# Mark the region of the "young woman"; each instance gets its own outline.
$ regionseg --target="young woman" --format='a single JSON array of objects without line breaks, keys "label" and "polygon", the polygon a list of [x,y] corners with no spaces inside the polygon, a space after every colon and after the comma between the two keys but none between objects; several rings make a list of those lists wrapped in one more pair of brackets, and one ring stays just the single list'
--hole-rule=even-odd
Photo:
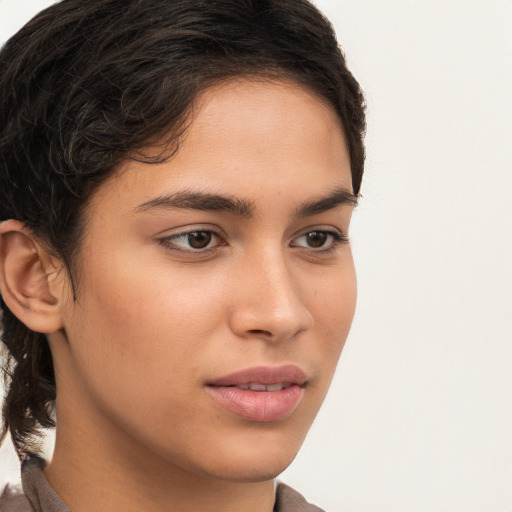
[{"label": "young woman", "polygon": [[[89,0],[65,0],[40,13],[6,44],[0,55],[0,282],[3,340],[7,350],[8,391],[3,410],[4,434],[9,431],[22,463],[23,494],[6,488],[0,502],[2,510],[83,511],[318,511],[293,490],[273,480],[292,462],[327,392],[354,313],[356,282],[348,235],[351,214],[358,198],[364,162],[364,109],[362,91],[348,70],[329,22],[306,0]],[[56,446],[51,462],[37,456],[37,430],[57,422]]]}]

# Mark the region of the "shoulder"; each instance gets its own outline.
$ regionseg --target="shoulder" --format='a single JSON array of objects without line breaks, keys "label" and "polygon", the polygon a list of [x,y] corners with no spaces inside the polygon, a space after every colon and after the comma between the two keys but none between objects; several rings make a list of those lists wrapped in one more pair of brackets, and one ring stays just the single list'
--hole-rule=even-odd
[{"label": "shoulder", "polygon": [[23,494],[21,490],[12,487],[8,485],[4,489],[0,496],[0,512],[33,512],[33,509],[27,497]]},{"label": "shoulder", "polygon": [[274,510],[274,512],[325,512],[318,507],[307,502],[303,496],[293,489],[285,484],[279,483],[276,490],[276,500]]},{"label": "shoulder", "polygon": [[3,491],[0,497],[0,512],[70,512],[68,508],[61,500],[45,479],[43,472],[46,462],[34,454],[27,454],[24,461],[22,462],[21,477],[23,491],[7,486]]}]

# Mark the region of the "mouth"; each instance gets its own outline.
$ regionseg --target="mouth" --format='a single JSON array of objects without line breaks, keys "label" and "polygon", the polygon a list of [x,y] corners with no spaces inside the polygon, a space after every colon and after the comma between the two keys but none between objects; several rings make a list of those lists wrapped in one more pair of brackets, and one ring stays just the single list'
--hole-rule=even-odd
[{"label": "mouth", "polygon": [[305,374],[299,367],[292,365],[277,367],[257,367],[240,371],[215,380],[207,385],[207,389],[211,397],[220,405],[231,413],[241,418],[256,422],[270,422],[283,420],[289,418],[297,409],[303,398],[307,381]]},{"label": "mouth", "polygon": [[[207,384],[213,386],[250,388],[254,391],[264,391],[262,386],[267,387],[275,386],[288,387],[292,385],[302,386],[306,383],[307,379],[306,373],[299,367],[295,365],[284,365],[276,367],[266,366],[261,366],[244,369],[216,379]],[[267,390],[272,392],[272,389]]]},{"label": "mouth", "polygon": [[279,383],[267,385],[258,383],[252,383],[248,384],[242,384],[235,387],[245,390],[258,391],[256,392],[267,391],[279,391],[287,388],[293,385],[292,383]]}]

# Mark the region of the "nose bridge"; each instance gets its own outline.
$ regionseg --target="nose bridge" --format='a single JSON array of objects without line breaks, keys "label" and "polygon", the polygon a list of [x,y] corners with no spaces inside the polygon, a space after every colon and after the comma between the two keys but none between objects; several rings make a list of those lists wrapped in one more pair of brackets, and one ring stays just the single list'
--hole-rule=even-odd
[{"label": "nose bridge", "polygon": [[312,322],[312,317],[300,293],[300,283],[296,281],[291,271],[290,261],[282,249],[275,247],[267,247],[245,260],[240,269],[240,279],[238,283],[238,291],[231,318],[232,329],[239,335],[245,337],[253,335],[261,335],[274,340],[289,339],[296,334],[309,328]]}]

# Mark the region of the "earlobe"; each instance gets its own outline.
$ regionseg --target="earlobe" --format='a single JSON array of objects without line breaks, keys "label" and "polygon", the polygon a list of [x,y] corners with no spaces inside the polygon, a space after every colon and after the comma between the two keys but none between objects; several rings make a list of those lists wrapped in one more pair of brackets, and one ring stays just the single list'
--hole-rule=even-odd
[{"label": "earlobe", "polygon": [[13,314],[30,329],[36,332],[47,333],[54,332],[62,328],[60,301],[51,290],[50,281],[50,276],[57,271],[44,248],[34,238],[21,222],[13,220],[9,220],[0,224],[0,292],[4,301]]}]

